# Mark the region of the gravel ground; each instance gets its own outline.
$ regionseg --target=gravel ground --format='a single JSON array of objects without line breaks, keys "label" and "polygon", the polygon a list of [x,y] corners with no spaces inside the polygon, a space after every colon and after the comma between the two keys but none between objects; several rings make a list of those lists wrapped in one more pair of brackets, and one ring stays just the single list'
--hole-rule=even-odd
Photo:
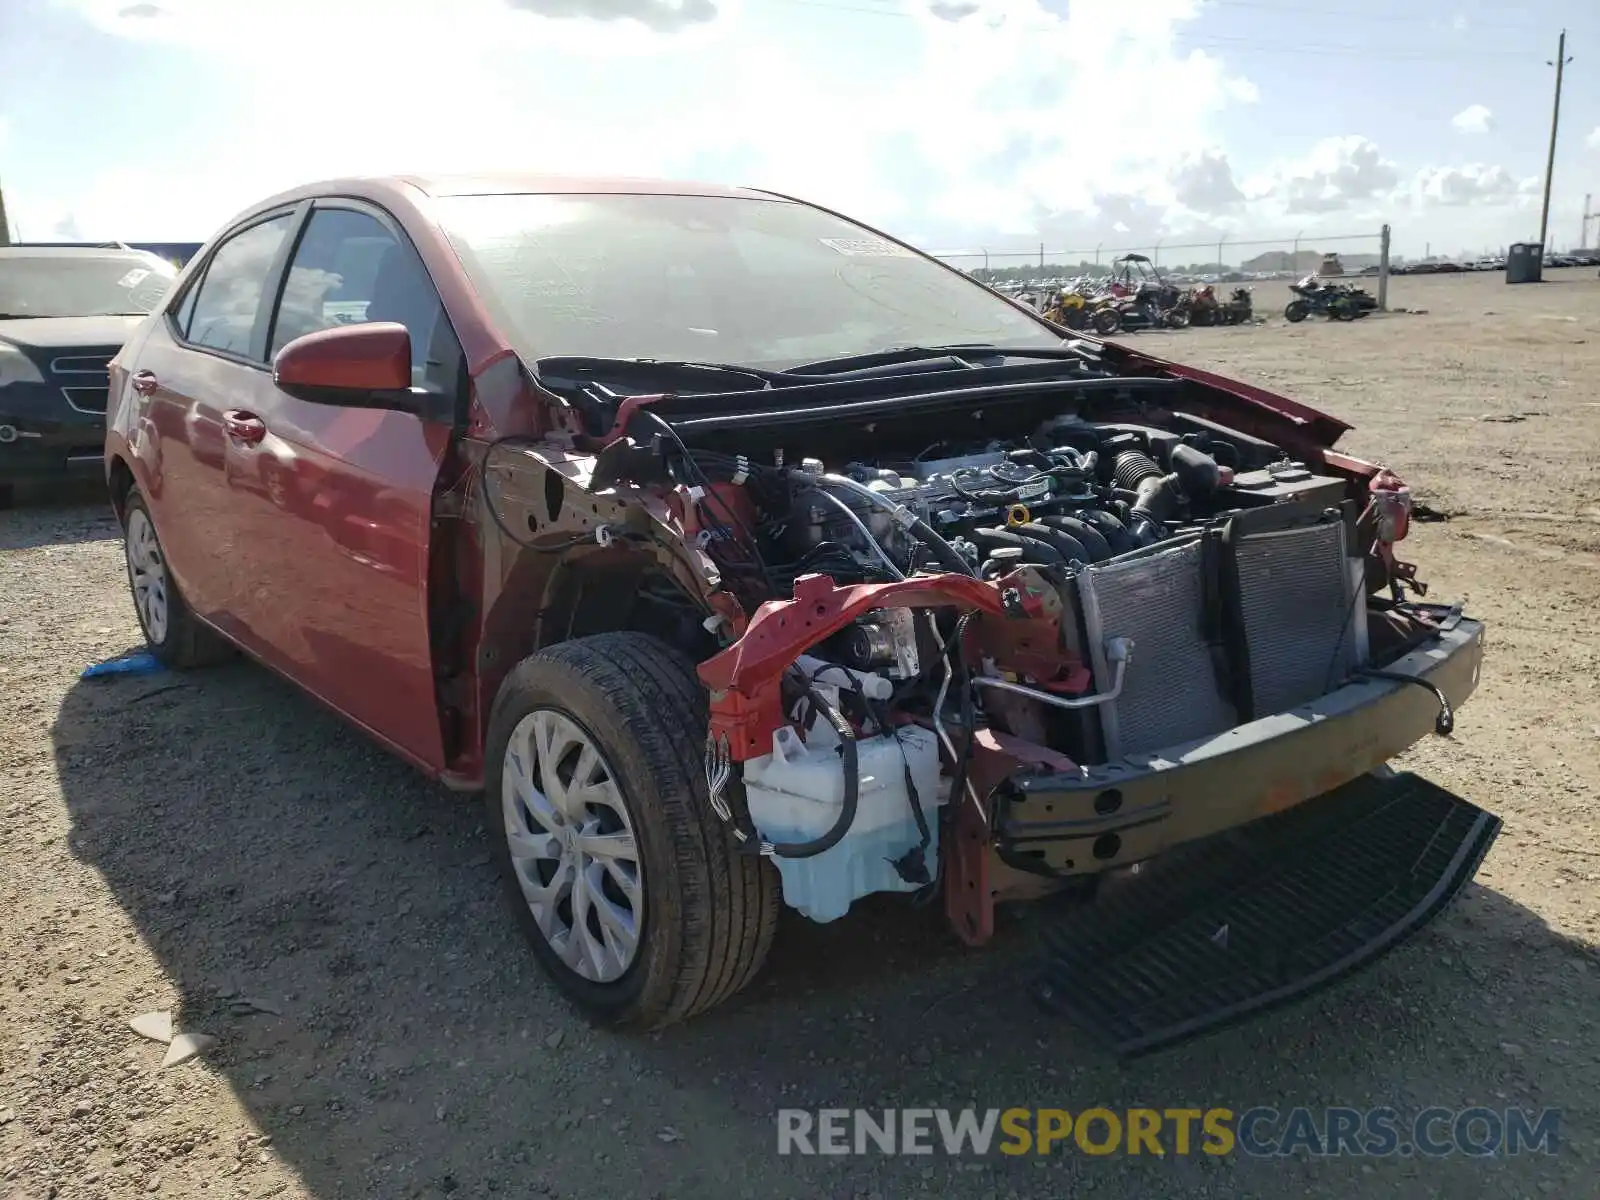
[{"label": "gravel ground", "polygon": [[[1141,344],[1258,380],[1351,420],[1348,449],[1393,464],[1445,520],[1417,525],[1409,548],[1440,596],[1463,596],[1491,628],[1491,660],[1453,739],[1422,744],[1403,762],[1503,816],[1507,828],[1463,901],[1405,949],[1336,989],[1251,1024],[1123,1068],[1097,1061],[1071,1029],[1039,1016],[1012,984],[1026,960],[1026,921],[983,954],[953,947],[929,915],[877,904],[832,927],[786,924],[770,970],[741,1004],[665,1034],[641,1038],[594,1032],[572,1016],[538,974],[499,904],[477,805],[429,784],[265,672],[243,663],[193,675],[79,682],[79,669],[136,642],[114,527],[97,497],[48,497],[0,517],[0,1043],[0,1196],[15,1197],[820,1197],[1336,1197],[1597,1197],[1600,991],[1600,648],[1591,630],[1600,575],[1600,281],[1575,270],[1535,288],[1472,276],[1394,281],[1392,301],[1427,314],[1146,336]],[[1075,1152],[1046,1159],[778,1158],[773,1114],[779,1107],[962,1105],[1057,1106],[1558,1106],[1565,1110],[1560,1154],[1509,1159],[1091,1158]],[[200,1059],[162,1071],[162,1048],[128,1029],[130,1016],[157,1009],[219,1041]],[[1280,288],[1261,287],[1258,302],[1281,312]]]}]

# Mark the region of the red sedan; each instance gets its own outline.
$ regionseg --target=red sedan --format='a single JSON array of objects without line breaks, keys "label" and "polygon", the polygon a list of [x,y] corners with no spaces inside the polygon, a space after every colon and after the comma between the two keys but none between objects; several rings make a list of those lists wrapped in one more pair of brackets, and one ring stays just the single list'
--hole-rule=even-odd
[{"label": "red sedan", "polygon": [[[1420,928],[1471,876],[1499,824],[1463,800],[1383,764],[1430,732],[1446,732],[1477,680],[1483,628],[1451,607],[1421,603],[1399,554],[1410,494],[1392,474],[1332,449],[1347,426],[1282,396],[1069,332],[904,243],[821,208],[761,191],[635,181],[392,178],[336,181],[280,194],[239,215],[199,253],[113,362],[105,458],[138,616],[153,653],[175,668],[245,650],[453,789],[484,792],[510,900],[538,957],[564,991],[599,1021],[658,1027],[726,1000],[761,969],[781,906],[830,922],[872,892],[940,902],[957,937],[982,944],[999,905],[1124,879],[1138,903],[1098,913],[1040,972],[1038,995],[1128,1052],[1170,1042],[1322,984]],[[1128,870],[1183,842],[1210,849],[1182,886]]]}]

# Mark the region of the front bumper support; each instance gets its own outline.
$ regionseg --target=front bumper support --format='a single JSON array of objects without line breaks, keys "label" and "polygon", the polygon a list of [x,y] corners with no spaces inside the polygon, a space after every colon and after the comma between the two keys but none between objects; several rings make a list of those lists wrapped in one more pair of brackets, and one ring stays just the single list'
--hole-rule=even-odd
[{"label": "front bumper support", "polygon": [[[1021,869],[1059,875],[1091,873],[1147,859],[1171,847],[1282,812],[1369,773],[1434,732],[1440,704],[1428,689],[1393,680],[1358,680],[1288,712],[1262,718],[1208,738],[1076,772],[1017,775],[999,789],[995,824],[996,846],[1003,860]],[[1383,669],[1430,682],[1457,708],[1475,691],[1481,668],[1484,626],[1463,617],[1445,631]]]}]

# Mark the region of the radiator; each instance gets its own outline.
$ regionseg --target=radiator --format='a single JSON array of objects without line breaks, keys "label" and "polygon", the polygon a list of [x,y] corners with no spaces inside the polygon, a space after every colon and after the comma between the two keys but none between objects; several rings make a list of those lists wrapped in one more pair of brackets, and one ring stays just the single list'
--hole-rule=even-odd
[{"label": "radiator", "polygon": [[1107,757],[1114,759],[1217,733],[1238,724],[1234,707],[1222,688],[1202,629],[1203,607],[1202,543],[1197,537],[1183,543],[1166,543],[1149,552],[1091,566],[1078,576],[1088,652],[1100,691],[1111,689],[1114,676],[1103,656],[1107,638],[1126,637],[1134,643],[1118,699],[1098,707]]},{"label": "radiator", "polygon": [[1286,711],[1326,693],[1345,678],[1354,665],[1357,647],[1352,628],[1352,577],[1346,559],[1344,522],[1332,521],[1311,528],[1247,535],[1237,539],[1235,553],[1240,615],[1248,658],[1251,704],[1256,716]]},{"label": "radiator", "polygon": [[1088,653],[1099,691],[1109,691],[1115,674],[1103,656],[1107,639],[1121,636],[1135,643],[1119,697],[1098,708],[1107,759],[1141,754],[1216,734],[1257,717],[1288,710],[1331,691],[1365,657],[1365,616],[1360,559],[1347,558],[1345,521],[1302,510],[1294,520],[1283,505],[1234,519],[1220,534],[1192,536],[1088,567],[1077,578]]}]

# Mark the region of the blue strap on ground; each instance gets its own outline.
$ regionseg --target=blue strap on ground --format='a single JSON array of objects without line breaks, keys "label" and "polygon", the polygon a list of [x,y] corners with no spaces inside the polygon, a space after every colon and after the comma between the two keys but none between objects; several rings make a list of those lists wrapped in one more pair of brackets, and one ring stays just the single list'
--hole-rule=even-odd
[{"label": "blue strap on ground", "polygon": [[141,675],[157,673],[165,669],[158,659],[148,652],[141,651],[97,663],[85,668],[80,676],[84,679],[116,675]]}]

